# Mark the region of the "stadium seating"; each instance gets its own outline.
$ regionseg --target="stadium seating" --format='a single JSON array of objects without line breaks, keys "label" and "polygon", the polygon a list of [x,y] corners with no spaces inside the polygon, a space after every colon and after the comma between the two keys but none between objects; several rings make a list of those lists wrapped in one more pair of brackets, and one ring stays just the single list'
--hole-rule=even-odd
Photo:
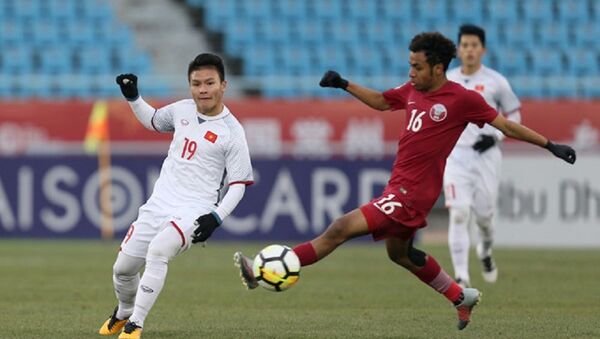
[{"label": "stadium seating", "polygon": [[[118,22],[110,6],[110,2],[99,0],[3,0],[0,4],[0,71],[2,78],[0,85],[0,99],[37,97],[42,98],[91,98],[112,97],[120,94],[114,87],[114,77],[118,72],[129,71],[141,73],[150,71],[151,65],[148,53],[137,48],[131,48],[125,52],[130,55],[123,55],[123,46],[135,46],[133,36],[128,27]],[[165,95],[169,93],[166,88],[152,87],[149,92]]]},{"label": "stadium seating", "polygon": [[[518,94],[532,97],[583,95],[581,81],[573,76],[597,76],[600,45],[600,1],[592,0],[571,1],[567,0],[433,0],[411,1],[381,0],[311,0],[304,1],[284,0],[256,0],[246,1],[222,0],[217,3],[188,0],[188,4],[203,8],[205,21],[211,21],[218,17],[233,23],[237,29],[225,28],[224,35],[226,53],[242,58],[244,75],[253,76],[269,75],[294,76],[300,74],[317,76],[328,68],[334,68],[355,78],[380,78],[394,74],[398,74],[398,82],[402,82],[408,70],[405,51],[412,36],[425,30],[438,30],[455,40],[459,25],[468,22],[482,25],[486,29],[488,53],[487,63],[509,77],[525,77],[532,80],[519,80]],[[559,86],[532,89],[531,85],[546,83],[545,79],[549,81],[560,79],[562,84],[571,88],[558,91]],[[269,66],[274,59],[269,53],[292,59]],[[286,91],[271,90],[263,92],[268,96],[289,95]],[[244,45],[261,45],[261,51],[244,52]],[[295,95],[314,95],[314,89],[298,90]],[[252,32],[261,27],[265,27],[262,33]],[[259,53],[262,60],[252,60]],[[219,30],[214,26],[209,25],[208,29]],[[573,47],[577,53],[570,53]]]},{"label": "stadium seating", "polygon": [[[252,77],[275,76],[280,78],[302,76],[318,78],[327,68],[335,69],[355,79],[365,79],[379,89],[383,89],[384,78],[396,77],[396,83],[404,82],[408,71],[407,48],[411,38],[422,31],[438,30],[455,40],[459,25],[468,22],[481,25],[486,29],[488,53],[485,63],[501,72],[510,80],[519,77],[536,78],[527,83],[546,83],[560,78],[571,89],[560,92],[560,96],[569,95],[591,97],[595,91],[584,89],[584,84],[596,83],[588,78],[598,77],[600,50],[600,0],[424,0],[420,1],[380,0],[184,0],[190,8],[201,9],[203,29],[220,34],[223,38],[223,55],[241,59],[240,75],[250,77],[246,83],[260,83],[259,88],[267,97],[310,96],[338,96],[335,91],[322,93],[307,85],[293,90],[269,89],[270,83],[253,81]],[[126,51],[121,46],[135,46],[134,31],[117,19],[109,1],[99,0],[1,0],[0,5],[0,71],[3,76],[0,86],[0,99],[16,91],[23,97],[58,93],[59,97],[81,96],[94,98],[97,94],[89,89],[61,88],[65,86],[74,87],[72,79],[82,76],[105,78],[124,71],[150,73],[152,65],[149,53],[136,47]],[[20,82],[24,74],[51,78],[40,80],[56,90],[50,91],[31,90]],[[514,86],[524,91],[518,95],[548,96],[559,95],[558,91],[545,88],[534,91],[523,86]],[[95,84],[102,95],[119,95],[100,84]],[[150,92],[169,95],[168,89],[151,86]]]}]

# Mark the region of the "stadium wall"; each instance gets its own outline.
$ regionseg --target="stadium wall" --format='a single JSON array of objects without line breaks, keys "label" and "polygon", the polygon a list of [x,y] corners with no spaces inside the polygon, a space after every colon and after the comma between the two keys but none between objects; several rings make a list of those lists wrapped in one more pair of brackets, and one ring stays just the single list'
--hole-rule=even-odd
[{"label": "stadium wall", "polygon": [[[402,114],[373,112],[352,101],[276,101],[244,100],[227,103],[245,127],[253,156],[256,182],[247,192],[247,196],[215,237],[219,239],[306,239],[320,233],[333,218],[377,195],[386,182],[403,121]],[[94,238],[100,236],[99,180],[98,161],[94,154],[84,154],[82,145],[93,103],[77,101],[59,102],[5,102],[0,105],[0,237]],[[600,160],[598,133],[600,127],[599,102],[571,101],[542,102],[526,100],[523,107],[524,123],[556,140],[574,145],[580,155],[575,166],[563,164],[537,148],[513,142],[507,143],[499,201],[497,238],[500,245],[547,246],[600,246],[600,181],[597,177]],[[150,193],[165,155],[170,136],[144,130],[122,101],[108,102],[112,158],[113,208],[116,237],[120,238],[137,215],[137,209]],[[166,102],[151,102],[158,107]],[[440,201],[435,208],[444,208]]]}]

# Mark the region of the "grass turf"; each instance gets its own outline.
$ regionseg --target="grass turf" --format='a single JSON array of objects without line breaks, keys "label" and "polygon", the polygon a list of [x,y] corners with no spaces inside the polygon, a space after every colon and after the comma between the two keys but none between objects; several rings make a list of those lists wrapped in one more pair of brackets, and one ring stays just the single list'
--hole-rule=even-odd
[{"label": "grass turf", "polygon": [[[596,338],[600,337],[600,250],[584,250],[496,249],[495,254],[499,269],[499,280],[494,286],[481,281],[477,260],[471,257],[472,282],[483,292],[482,303],[475,309],[472,323],[463,331],[456,331],[456,312],[446,300],[406,271],[387,260],[383,243],[354,243],[343,245],[324,261],[302,270],[299,284],[283,294],[261,289],[249,292],[242,287],[236,270],[232,264],[232,255],[238,248],[251,255],[267,244],[221,242],[193,248],[170,264],[165,288],[146,321],[143,338],[158,338]],[[111,271],[118,243],[94,241],[10,240],[0,240],[0,338],[102,338],[96,332],[116,304],[112,288]],[[451,272],[447,246],[421,246]]]}]

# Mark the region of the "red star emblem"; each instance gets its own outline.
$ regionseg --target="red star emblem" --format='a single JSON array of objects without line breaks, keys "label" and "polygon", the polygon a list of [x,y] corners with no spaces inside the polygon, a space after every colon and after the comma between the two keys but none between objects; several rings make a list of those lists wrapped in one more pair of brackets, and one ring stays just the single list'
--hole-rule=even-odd
[{"label": "red star emblem", "polygon": [[217,139],[218,136],[214,133],[208,130],[204,136],[205,139],[212,143],[215,143]]},{"label": "red star emblem", "polygon": [[483,92],[484,90],[484,85],[480,84],[475,86],[475,90],[479,92]]}]

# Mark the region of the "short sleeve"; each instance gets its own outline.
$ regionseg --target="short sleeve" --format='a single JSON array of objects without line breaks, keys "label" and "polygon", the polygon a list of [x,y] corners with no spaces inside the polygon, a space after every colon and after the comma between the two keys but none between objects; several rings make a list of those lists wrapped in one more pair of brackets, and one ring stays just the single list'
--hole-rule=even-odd
[{"label": "short sleeve", "polygon": [[163,132],[170,132],[174,131],[174,123],[173,121],[175,106],[178,103],[176,102],[169,105],[163,107],[156,110],[151,120],[152,125],[156,131]]},{"label": "short sleeve", "polygon": [[408,82],[400,86],[383,92],[384,98],[389,105],[391,110],[396,110],[405,109],[408,98],[409,91],[411,90],[411,86]]},{"label": "short sleeve", "polygon": [[253,173],[249,151],[244,131],[241,126],[232,131],[231,138],[226,151],[225,164],[226,166],[229,185],[236,183],[242,183],[248,185],[253,184]]},{"label": "short sleeve", "polygon": [[514,111],[520,108],[521,104],[518,98],[512,89],[508,81],[503,77],[498,81],[499,87],[499,93],[498,100],[499,106],[502,112],[506,114]]},{"label": "short sleeve", "polygon": [[491,122],[497,117],[498,113],[495,109],[488,105],[484,98],[480,94],[476,92],[471,90],[467,90],[465,96],[464,95],[463,108],[465,113],[464,118],[466,122],[473,123],[479,126],[480,128],[484,126],[484,124]]}]

